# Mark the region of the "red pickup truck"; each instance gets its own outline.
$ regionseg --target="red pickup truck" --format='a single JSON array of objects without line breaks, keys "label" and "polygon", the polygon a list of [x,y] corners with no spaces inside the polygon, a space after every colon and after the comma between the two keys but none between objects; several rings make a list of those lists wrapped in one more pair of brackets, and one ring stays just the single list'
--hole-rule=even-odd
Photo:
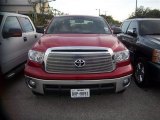
[{"label": "red pickup truck", "polygon": [[26,82],[29,87],[35,95],[43,94],[49,91],[54,91],[65,90],[70,91],[72,98],[81,97],[90,97],[90,91],[99,89],[100,90],[106,89],[110,89],[116,92],[124,91],[130,83],[130,79],[133,71],[130,61],[128,49],[113,35],[111,30],[108,24],[102,17],[88,16],[75,16],[71,15],[69,16],[64,16],[54,17],[47,29],[45,33],[37,43],[33,47],[28,54],[28,61],[25,67],[25,72]]}]

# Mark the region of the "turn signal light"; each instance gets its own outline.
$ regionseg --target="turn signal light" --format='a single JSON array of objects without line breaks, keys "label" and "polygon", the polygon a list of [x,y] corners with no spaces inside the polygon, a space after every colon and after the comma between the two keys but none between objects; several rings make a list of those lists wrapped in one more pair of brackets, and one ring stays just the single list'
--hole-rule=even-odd
[{"label": "turn signal light", "polygon": [[159,63],[160,63],[160,50],[154,49],[153,51],[152,58],[152,62]]}]

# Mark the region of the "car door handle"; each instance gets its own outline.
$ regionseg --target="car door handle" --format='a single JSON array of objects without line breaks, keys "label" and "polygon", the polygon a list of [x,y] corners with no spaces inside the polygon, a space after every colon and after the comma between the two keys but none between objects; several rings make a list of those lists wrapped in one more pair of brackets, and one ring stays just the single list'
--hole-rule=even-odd
[{"label": "car door handle", "polygon": [[24,42],[27,41],[27,37],[25,37],[23,38]]},{"label": "car door handle", "polygon": [[37,35],[35,35],[35,38],[37,38]]}]

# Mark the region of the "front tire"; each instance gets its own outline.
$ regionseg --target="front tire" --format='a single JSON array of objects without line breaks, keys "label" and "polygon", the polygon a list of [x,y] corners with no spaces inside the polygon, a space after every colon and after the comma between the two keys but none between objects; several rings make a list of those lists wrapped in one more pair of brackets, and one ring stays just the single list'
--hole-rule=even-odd
[{"label": "front tire", "polygon": [[138,60],[136,63],[135,67],[134,76],[134,80],[137,85],[142,88],[147,87],[148,87],[149,83],[148,77],[147,73],[148,74],[147,66],[145,62],[141,60]]},{"label": "front tire", "polygon": [[117,94],[122,94],[127,90],[125,89],[122,90],[117,92]]},{"label": "front tire", "polygon": [[43,94],[33,91],[32,90],[32,94],[36,96],[42,96]]}]

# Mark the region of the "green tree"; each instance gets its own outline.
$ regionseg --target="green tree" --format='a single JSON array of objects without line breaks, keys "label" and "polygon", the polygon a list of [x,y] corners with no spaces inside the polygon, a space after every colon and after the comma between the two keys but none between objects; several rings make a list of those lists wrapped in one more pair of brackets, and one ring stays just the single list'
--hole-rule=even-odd
[{"label": "green tree", "polygon": [[29,15],[28,15],[34,23],[36,27],[37,26],[42,26],[46,27],[47,26],[49,21],[53,18],[53,14],[52,13],[44,14],[38,14],[36,15],[36,19],[33,17],[35,17],[33,13],[31,11]]},{"label": "green tree", "polygon": [[145,8],[142,6],[140,6],[135,13],[134,11],[129,18],[160,18],[160,10],[156,9],[151,10],[150,8]]},{"label": "green tree", "polygon": [[116,20],[114,20],[112,16],[109,16],[101,15],[102,17],[106,19],[106,20],[110,25],[114,25],[118,26],[122,23],[120,21]]},{"label": "green tree", "polygon": [[146,16],[146,17],[155,18],[160,18],[160,10],[156,9],[149,11]]}]

